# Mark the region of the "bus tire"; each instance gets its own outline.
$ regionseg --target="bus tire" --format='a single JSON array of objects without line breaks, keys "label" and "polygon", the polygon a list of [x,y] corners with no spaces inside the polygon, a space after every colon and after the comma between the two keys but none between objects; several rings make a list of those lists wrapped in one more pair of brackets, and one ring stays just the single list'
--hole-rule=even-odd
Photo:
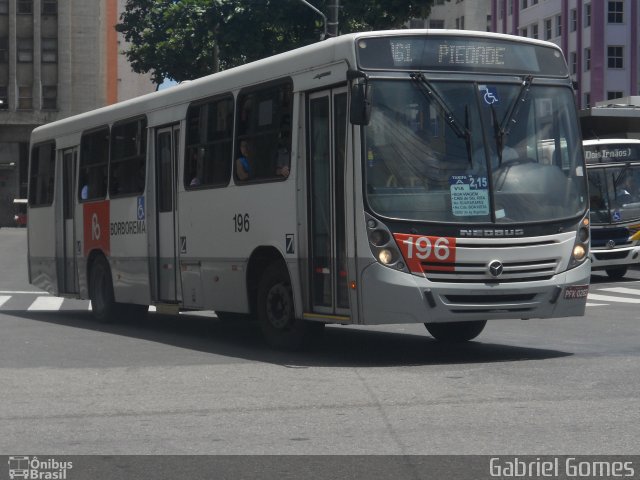
[{"label": "bus tire", "polygon": [[322,331],[324,323],[311,322],[296,318],[291,284],[287,269],[283,263],[279,262],[268,266],[261,278],[258,286],[257,299],[257,314],[262,332],[267,343],[274,348],[290,350],[296,350],[305,346]]},{"label": "bus tire", "polygon": [[606,268],[605,270],[609,278],[614,280],[618,280],[623,278],[626,274],[628,270],[628,267],[614,267],[610,268]]},{"label": "bus tire", "polygon": [[481,320],[479,321],[470,321],[446,323],[426,323],[424,324],[429,333],[438,341],[452,343],[465,342],[476,338],[483,330],[486,324],[487,320]]},{"label": "bus tire", "polygon": [[112,279],[109,265],[107,261],[103,256],[99,256],[91,264],[89,288],[89,294],[92,305],[92,311],[97,320],[105,323],[112,322],[117,316],[118,310],[114,295]]}]

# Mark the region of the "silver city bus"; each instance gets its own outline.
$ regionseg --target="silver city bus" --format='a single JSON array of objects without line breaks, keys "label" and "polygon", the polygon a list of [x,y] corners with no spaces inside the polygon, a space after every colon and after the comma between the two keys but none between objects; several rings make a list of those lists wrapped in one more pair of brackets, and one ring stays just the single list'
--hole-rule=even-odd
[{"label": "silver city bus", "polygon": [[461,342],[477,337],[489,319],[522,319],[576,316],[584,313],[590,275],[587,185],[574,94],[565,59],[557,46],[547,42],[485,32],[404,30],[344,35],[171,88],[37,128],[32,134],[29,201],[29,263],[31,283],[57,295],[91,299],[94,315],[101,319],[144,313],[150,305],[183,309],[215,310],[219,318],[256,317],[270,345],[298,346],[328,323],[363,325],[422,322],[436,339]]}]

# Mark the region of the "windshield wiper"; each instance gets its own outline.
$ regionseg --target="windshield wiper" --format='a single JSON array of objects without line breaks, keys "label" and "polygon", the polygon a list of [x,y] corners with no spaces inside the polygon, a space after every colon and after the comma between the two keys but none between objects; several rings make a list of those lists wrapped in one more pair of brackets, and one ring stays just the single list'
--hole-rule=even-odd
[{"label": "windshield wiper", "polygon": [[518,94],[509,107],[502,122],[498,124],[497,115],[494,107],[491,103],[492,116],[494,127],[497,152],[500,165],[502,163],[502,157],[505,141],[505,137],[509,135],[512,128],[517,122],[521,106],[526,102],[533,79],[533,75],[527,75],[524,79],[520,87]]},{"label": "windshield wiper", "polygon": [[467,151],[468,160],[470,165],[472,164],[471,141],[471,132],[469,128],[469,118],[468,107],[465,107],[465,125],[463,126],[448,106],[447,104],[432,85],[430,81],[420,72],[413,72],[408,75],[415,82],[420,92],[427,98],[433,100],[440,109],[445,119],[446,124],[450,127],[459,138],[464,139]]}]

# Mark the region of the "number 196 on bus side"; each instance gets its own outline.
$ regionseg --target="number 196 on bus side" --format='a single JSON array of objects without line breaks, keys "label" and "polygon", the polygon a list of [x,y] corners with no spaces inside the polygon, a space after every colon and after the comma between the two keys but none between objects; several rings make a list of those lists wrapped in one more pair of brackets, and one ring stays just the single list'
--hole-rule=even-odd
[{"label": "number 196 on bus side", "polygon": [[454,271],[455,267],[456,253],[456,239],[453,237],[446,237],[424,236],[408,234],[403,234],[395,233],[394,237],[398,245],[410,271],[416,273],[423,273],[422,263],[428,263],[431,270],[448,271]]}]

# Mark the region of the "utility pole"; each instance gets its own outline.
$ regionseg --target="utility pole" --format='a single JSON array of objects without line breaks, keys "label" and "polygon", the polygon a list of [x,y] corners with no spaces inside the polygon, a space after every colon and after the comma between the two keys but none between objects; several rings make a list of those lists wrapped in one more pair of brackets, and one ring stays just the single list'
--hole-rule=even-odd
[{"label": "utility pole", "polygon": [[329,15],[328,26],[328,37],[337,37],[339,34],[339,19],[338,21],[339,13],[339,0],[330,0],[327,6]]},{"label": "utility pole", "polygon": [[322,36],[321,35],[321,40],[328,38],[328,24],[326,15],[319,10],[315,7],[305,0],[298,0],[310,8],[319,15],[323,18],[324,32]]}]

